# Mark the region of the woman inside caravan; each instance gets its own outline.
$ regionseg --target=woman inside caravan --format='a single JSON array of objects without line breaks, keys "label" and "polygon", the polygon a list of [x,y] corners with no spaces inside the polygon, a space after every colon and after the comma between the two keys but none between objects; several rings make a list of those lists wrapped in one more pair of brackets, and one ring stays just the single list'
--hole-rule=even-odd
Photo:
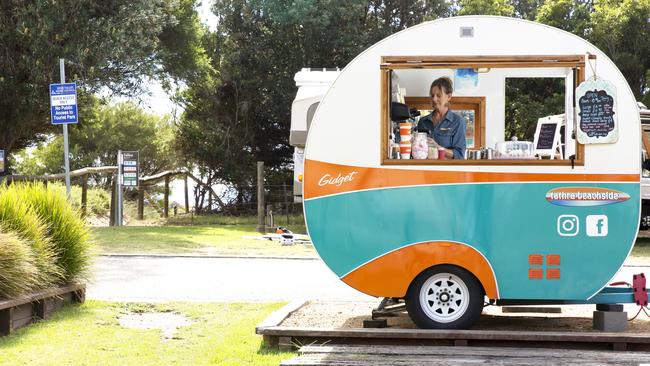
[{"label": "woman inside caravan", "polygon": [[427,130],[430,137],[432,137],[436,143],[445,149],[445,157],[449,159],[464,159],[466,146],[465,133],[465,123],[463,118],[449,109],[449,103],[452,96],[453,88],[451,79],[447,77],[442,77],[433,81],[430,87],[430,96],[433,109],[432,113],[420,119],[417,128],[423,130]]}]

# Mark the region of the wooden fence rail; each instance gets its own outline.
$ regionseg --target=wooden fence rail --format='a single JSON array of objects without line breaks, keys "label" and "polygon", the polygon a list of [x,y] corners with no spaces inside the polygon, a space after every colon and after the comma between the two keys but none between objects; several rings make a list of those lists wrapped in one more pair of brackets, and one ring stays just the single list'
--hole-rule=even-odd
[{"label": "wooden fence rail", "polygon": [[[144,201],[146,188],[156,185],[159,182],[164,180],[165,184],[164,195],[164,204],[162,210],[162,216],[166,218],[169,214],[169,190],[170,178],[177,175],[183,175],[185,184],[184,192],[185,204],[185,212],[189,214],[188,177],[209,191],[211,196],[216,199],[222,210],[226,210],[226,206],[213,189],[186,169],[179,169],[177,170],[168,170],[153,175],[139,178],[137,219],[141,221],[144,217]],[[118,166],[107,166],[105,167],[88,167],[69,172],[71,178],[82,177],[81,185],[82,189],[81,204],[81,210],[84,217],[87,213],[87,200],[88,174],[114,173],[117,172]],[[42,181],[47,187],[48,181],[65,180],[65,173],[60,174],[31,176],[23,175],[9,175],[0,177],[0,183],[5,182],[10,184],[14,182],[31,182]],[[111,197],[111,226],[114,222],[113,212],[115,196],[114,193]],[[115,191],[114,184],[112,191]]]}]

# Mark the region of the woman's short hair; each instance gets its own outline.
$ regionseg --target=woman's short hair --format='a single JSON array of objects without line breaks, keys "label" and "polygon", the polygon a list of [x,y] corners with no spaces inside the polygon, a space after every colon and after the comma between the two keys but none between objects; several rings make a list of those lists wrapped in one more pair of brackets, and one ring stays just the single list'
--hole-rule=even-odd
[{"label": "woman's short hair", "polygon": [[440,77],[432,82],[430,88],[430,93],[431,95],[431,91],[434,86],[438,87],[446,94],[452,94],[453,92],[453,85],[452,80],[448,77]]}]

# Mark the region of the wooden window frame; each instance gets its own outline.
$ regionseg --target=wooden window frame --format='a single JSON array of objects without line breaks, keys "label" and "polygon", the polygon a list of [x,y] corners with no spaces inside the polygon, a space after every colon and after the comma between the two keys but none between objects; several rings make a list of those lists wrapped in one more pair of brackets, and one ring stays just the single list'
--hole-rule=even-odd
[{"label": "wooden window frame", "polygon": [[[449,108],[452,110],[475,110],[474,145],[473,149],[477,149],[485,147],[486,138],[485,113],[486,97],[457,96],[453,96],[450,102]],[[411,108],[416,108],[419,110],[427,110],[431,109],[431,98],[426,96],[422,97],[405,97],[405,103]]]},{"label": "wooden window frame", "polygon": [[[585,154],[584,145],[576,141],[576,151],[574,160],[569,159],[559,160],[555,159],[541,160],[508,160],[504,159],[486,160],[460,160],[448,159],[442,160],[420,159],[388,159],[388,145],[389,108],[391,99],[390,90],[391,74],[393,70],[406,69],[446,69],[469,68],[481,69],[502,68],[555,68],[559,67],[572,68],[574,72],[574,90],[585,78],[585,55],[562,55],[558,56],[548,55],[532,55],[530,56],[382,56],[380,64],[380,121],[381,127],[380,165],[508,165],[533,166],[537,165],[548,166],[584,166]],[[595,58],[594,54],[589,56],[590,60]],[[485,143],[484,134],[481,141]],[[481,115],[485,117],[485,109]],[[483,128],[487,127],[483,122]]]}]

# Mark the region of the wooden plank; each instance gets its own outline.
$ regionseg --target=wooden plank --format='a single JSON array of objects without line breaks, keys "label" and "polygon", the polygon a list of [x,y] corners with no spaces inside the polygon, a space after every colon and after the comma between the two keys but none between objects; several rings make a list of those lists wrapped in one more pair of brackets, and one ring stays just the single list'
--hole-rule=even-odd
[{"label": "wooden plank", "polygon": [[0,309],[0,335],[8,335],[12,332],[13,328],[13,309],[11,306],[10,308]]},{"label": "wooden plank", "polygon": [[650,337],[641,334],[593,332],[566,332],[510,331],[464,330],[434,330],[412,329],[350,329],[316,328],[270,327],[268,328],[260,329],[258,334],[267,335],[302,337],[345,338],[384,339],[416,339],[439,340],[450,340],[457,339],[480,340],[524,341],[539,342],[594,342],[607,343],[622,342],[629,343],[650,344]]},{"label": "wooden plank", "polygon": [[33,293],[25,296],[14,299],[0,301],[0,310],[3,309],[10,308],[15,306],[33,302],[49,297],[58,296],[67,293],[77,291],[81,289],[85,289],[85,284],[81,284],[70,284],[65,286],[52,288]]},{"label": "wooden plank", "polygon": [[507,55],[475,56],[459,55],[439,56],[425,55],[403,56],[385,56],[381,57],[381,63],[398,63],[439,62],[453,62],[482,63],[486,62],[491,63],[505,62],[509,63],[518,62],[528,62],[549,63],[553,64],[559,62],[566,62],[585,63],[585,55],[580,54],[578,55]]},{"label": "wooden plank", "polygon": [[294,312],[301,308],[309,302],[303,299],[294,300],[271,314],[259,324],[256,328],[256,333],[260,334],[261,329],[278,326],[289,316]]},{"label": "wooden plank", "polygon": [[606,351],[585,351],[546,349],[525,349],[506,347],[466,347],[398,346],[379,347],[375,346],[335,346],[304,346],[299,350],[300,356],[291,360],[283,361],[281,365],[375,365],[379,364],[396,365],[474,364],[479,363],[494,365],[607,365],[634,364],[650,362],[650,353],[621,353]]},{"label": "wooden plank", "polygon": [[[549,159],[521,159],[517,160],[503,159],[479,159],[475,160],[447,159],[442,160],[434,159],[384,159],[381,164],[386,165],[462,165],[464,166],[469,165],[484,166],[488,165],[493,166],[509,165],[526,166],[571,166],[571,160]],[[584,160],[574,160],[574,166],[584,166]]]},{"label": "wooden plank", "polygon": [[302,354],[344,354],[348,355],[361,354],[370,354],[386,356],[394,355],[427,356],[477,355],[482,356],[517,357],[533,359],[540,358],[569,358],[592,359],[597,358],[619,362],[650,361],[650,353],[640,352],[625,352],[621,353],[606,351],[532,348],[497,347],[468,347],[434,346],[401,346],[397,345],[387,346],[327,345],[322,346],[302,346],[298,352]]}]

